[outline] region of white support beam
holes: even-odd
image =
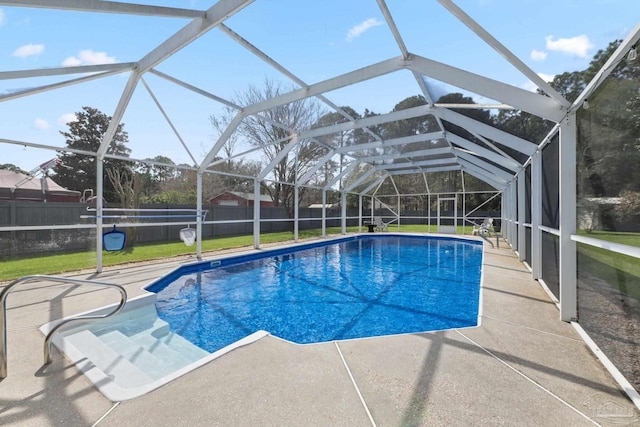
[[[358,197],[358,232],[362,232],[362,212],[363,202],[363,198],[362,194],[359,194]]]
[[[459,163],[464,168],[462,169],[468,172],[473,171],[476,175],[478,174],[482,176],[482,180],[486,182],[488,180],[492,181],[490,183],[495,187],[497,184],[502,189],[507,186],[508,181],[474,164],[463,159],[459,159]]]
[[[108,150],[117,129],[121,121],[128,104],[134,92],[140,77],[140,75],[136,70],[132,70],[126,85],[115,110],[108,127],[104,134],[97,152],[97,159],[102,160]]]
[[[232,102],[177,79],[152,68],[149,72],[191,91],[198,94],[223,104],[228,107],[232,108],[242,113],[242,107]],[[290,128],[263,115],[256,114],[255,116],[264,121],[272,125],[289,131]],[[240,157],[251,152],[260,150],[263,148],[257,147],[238,154],[228,159],[219,160],[223,162],[236,157]],[[223,138],[219,138],[225,141],[220,145],[220,149],[214,149],[210,150],[212,155],[211,160],[217,154],[228,137]],[[210,167],[216,164],[216,162],[202,162],[203,168]],[[241,114],[237,123],[239,123],[240,119],[246,116]],[[273,141],[272,144],[278,143],[281,141]],[[235,127],[231,127],[230,130],[235,130]]]
[[[511,212],[510,232],[511,240],[510,242],[513,250],[516,251],[518,250],[518,238],[517,227],[518,213],[518,209],[517,201],[518,203],[517,188],[517,183],[515,180],[510,183],[510,195],[509,199],[511,208],[510,212]]]
[[[456,157],[450,157],[448,158],[438,159],[419,161],[413,161],[398,163],[392,163],[374,166],[375,169],[380,170],[388,170],[408,168],[414,168],[418,167],[438,165],[458,163]],[[431,169],[428,170],[431,171]]]
[[[187,83],[172,76],[166,74],[154,69],[152,69],[148,72],[157,76],[182,87],[195,93],[223,104],[238,111],[242,110],[242,107],[232,102],[204,90],[200,88]]]
[[[426,105],[419,106],[376,116],[367,117],[350,122],[339,123],[332,125],[313,129],[299,133],[301,138],[311,138],[324,135],[351,130],[395,121],[408,119],[423,116],[432,113],[433,107]],[[364,144],[348,145],[348,147],[356,147]],[[381,141],[383,147],[385,141]],[[417,138],[424,141],[425,139]]]
[[[514,173],[519,171],[522,167],[520,164],[510,159],[505,158],[499,154],[479,146],[476,144],[463,138],[449,132],[447,139],[454,144],[470,151],[480,157],[485,158],[508,169],[513,171]],[[454,152],[456,152],[454,148]]]
[[[195,19],[181,29],[142,58],[138,63],[137,69],[142,74],[166,59],[210,30],[239,11],[254,0],[221,0],[206,11],[206,19]]]
[[[425,188],[428,195],[430,192],[430,191],[427,178],[426,175],[426,173],[423,173],[422,176],[425,184]]]
[[[296,182],[294,185],[294,219],[293,217],[294,223],[294,242],[298,243],[299,239],[299,187]],[[254,203],[258,203],[255,200]],[[297,168],[297,161],[296,166]]]
[[[525,180],[525,168],[517,175],[518,201],[517,199],[518,209],[518,223],[517,227],[518,239],[518,258],[521,262],[525,260],[526,249],[525,226],[526,219],[525,214],[526,185]]]
[[[504,186],[489,178],[468,168],[463,166],[462,170],[466,173],[475,177],[479,179],[488,184],[497,190],[498,190],[502,191],[505,187]]]
[[[327,183],[325,185],[323,188],[324,191],[331,190],[331,188],[345,176],[349,173],[359,164],[361,164],[357,161],[353,161],[353,162],[349,164],[339,173],[331,180]]]
[[[551,98],[494,80],[457,68],[419,56],[415,54],[408,63],[408,68],[435,79],[486,97],[490,99],[499,101],[543,118],[556,122],[560,121],[565,114],[567,109]]]
[[[389,28],[404,58],[408,58],[409,53],[403,40],[394,21],[392,16],[384,0],[377,0],[377,3],[381,12],[382,13]]]
[[[376,172],[378,172],[373,168],[371,168],[363,174],[357,179],[355,181],[344,188],[344,192],[348,192],[359,185],[367,180],[370,176]]]
[[[529,156],[531,156],[537,149],[537,145],[524,139],[503,131],[493,126],[488,125],[456,112],[445,108],[435,108],[434,114],[445,120],[462,127],[473,133],[477,133],[481,135]]]
[[[260,193],[261,181],[255,178],[254,183],[254,195],[253,218],[253,231],[254,249],[260,249],[260,222],[261,214]]]
[[[417,174],[427,172],[439,172],[446,171],[461,170],[461,165],[456,165],[448,166],[429,168],[428,170],[422,169],[412,169],[408,170],[398,171],[389,172],[389,175],[395,176],[396,175]]]
[[[264,52],[224,24],[219,24],[218,29],[224,33],[247,50],[265,62],[299,86],[305,88],[309,86],[302,80],[295,75]]]
[[[334,152],[330,152],[324,156],[304,175],[299,179],[299,185],[304,185],[316,172],[337,154]]]
[[[333,78],[311,85],[307,88],[300,89],[258,102],[246,107],[245,112],[249,115],[254,114],[303,99],[321,94],[394,72],[403,69],[406,65],[403,57],[395,57]]]
[[[572,240],[571,236],[576,234],[576,150],[577,130],[575,112],[570,114],[561,122],[560,135],[559,161],[560,165],[559,202],[559,216],[560,220],[559,229],[560,234],[559,238],[560,252],[559,260],[560,304],[560,318],[564,321],[577,321],[577,262],[576,243]]]
[[[444,132],[439,131],[425,134],[412,135],[408,136],[383,140],[375,141],[367,143],[356,144],[339,147],[334,150],[338,153],[348,153],[371,149],[382,148],[400,145],[437,140],[445,138]],[[332,133],[336,131],[330,131],[327,133]]]
[[[27,78],[46,77],[75,74],[88,74],[106,72],[121,72],[133,69],[136,64],[132,62],[126,62],[128,63],[105,64],[85,66],[62,67],[54,68],[42,68],[27,70],[5,71],[0,72],[0,80],[22,79]]]
[[[96,272],[101,273],[103,269],[103,241],[102,237],[103,231],[103,211],[104,189],[103,183],[104,179],[104,165],[102,159],[96,159],[96,227]]]
[[[495,144],[486,138],[481,135],[477,133],[473,133],[473,136],[479,140],[484,144],[490,149],[493,150],[504,157],[505,158],[517,163],[518,163],[514,158],[503,150],[501,149]]]
[[[309,88],[310,85],[305,82],[265,53],[224,24],[220,24],[217,29],[219,29],[235,41],[268,64],[291,80],[302,88]],[[315,97],[350,121],[356,120],[355,118],[349,115],[345,110],[334,103],[323,95],[320,94]],[[365,131],[370,135],[377,140],[381,139],[380,137],[365,127]]]
[[[516,109],[513,106],[505,104],[488,103],[484,104],[472,103],[433,103],[434,107],[444,108],[451,109],[471,109],[475,110],[480,109],[485,109],[510,110]]]
[[[450,0],[437,0],[441,4],[490,46],[523,74],[540,89],[565,108],[569,107],[570,103],[563,97],[536,73],[517,57],[480,25]]]
[[[531,208],[532,242],[531,256],[532,266],[531,264],[533,278],[537,280],[542,277],[542,231],[538,228],[542,223],[542,170],[541,151],[537,151],[532,157],[531,170]]]
[[[434,105],[433,98],[428,88],[424,79],[424,76],[417,72],[411,71],[425,99],[429,105]],[[438,124],[442,130],[443,127],[441,123]],[[438,120],[439,123],[439,119]]]
[[[483,171],[478,171],[472,167],[468,166],[462,165],[462,171],[479,179],[491,186],[499,191],[503,191],[507,187],[504,183],[499,180],[497,180],[493,177],[489,176]]]
[[[503,190],[503,195],[501,203],[502,218],[501,231],[503,238],[508,242],[510,238],[509,235],[509,208],[508,199],[510,192],[510,188],[508,187]]]
[[[166,121],[172,130],[174,134],[182,145],[188,155],[191,159],[194,165],[198,163],[195,158],[192,154],[182,137],[167,114],[157,98],[147,83],[144,78],[140,77],[143,85],[149,94]],[[201,172],[197,175],[200,176]]]
[[[297,135],[293,135],[291,141],[281,150],[278,153],[266,167],[262,171],[257,177],[256,179],[260,181],[264,180],[269,173],[277,166],[300,141]]]
[[[457,155],[458,159],[461,163],[463,162],[466,164],[472,164],[477,167],[481,169],[490,176],[494,176],[501,179],[506,183],[513,179],[514,175],[507,172],[487,162],[483,159],[475,156],[469,153],[463,151],[459,149],[454,149],[454,153]]]
[[[367,194],[372,190],[382,184],[382,182],[389,176],[385,175],[384,175],[375,180],[368,186],[359,193],[362,194]]]
[[[507,242],[511,242],[510,230],[511,232],[511,205],[509,200],[511,195],[511,186],[509,186],[504,190],[503,205],[503,209],[505,220],[502,224],[502,232],[503,236]]]
[[[94,74],[60,82],[17,91],[4,95],[0,96],[0,102],[4,102],[15,99],[40,93],[86,82],[111,76],[122,72],[126,70],[116,70],[114,71],[110,71]]]
[[[222,148],[227,141],[240,124],[245,117],[242,112],[238,112],[231,121],[227,127],[220,136],[217,141],[203,160],[198,169],[200,171],[204,171]]]
[[[138,15],[181,18],[205,18],[205,11],[189,9],[136,4],[112,1],[94,0],[15,0],[11,1],[7,0],[1,0],[0,5],[23,7],[41,8],[88,12],[111,13],[119,14]]]
[[[409,159],[415,157],[429,157],[442,155],[446,154],[450,154],[453,152],[451,147],[442,147],[438,148],[432,148],[421,150],[412,151],[399,153],[393,153],[381,155],[361,157],[358,157],[358,160],[365,162],[374,162],[378,161],[391,160],[401,158],[405,158]]]
[[[637,45],[640,40],[640,22],[620,44],[618,47],[602,66],[582,92],[573,103],[570,110],[573,111],[582,106],[585,100],[605,81],[607,77],[616,67],[615,67],[628,53],[631,48]]]
[[[198,261],[202,261],[202,253],[203,219],[203,174],[199,171],[196,175],[197,199],[197,211],[196,234],[196,256]]]
[[[344,235],[346,234],[347,210],[347,193],[348,192],[344,191],[341,194],[341,234]]]
[[[510,188],[507,186],[503,191],[503,195],[501,203],[502,221],[501,226],[501,230],[503,238],[508,242],[510,238],[509,233],[509,226],[508,228],[509,220],[509,205],[508,200],[510,193]]]
[[[326,237],[326,190],[322,189],[322,224],[321,229],[322,229],[321,233],[322,237]]]

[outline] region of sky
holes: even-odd
[[[256,0],[224,23],[306,83],[313,84],[402,54],[375,0]],[[189,22],[185,19],[118,15],[0,6],[0,96],[81,76],[77,75],[2,80],[2,72],[35,69],[137,61]],[[563,72],[585,70],[594,54],[614,40],[625,38],[640,23],[640,6],[636,0],[458,0],[454,2],[546,81]],[[140,82],[123,118],[133,158],[169,157],[176,163],[193,163],[191,156],[199,162],[217,139],[208,118],[223,113],[223,105],[184,89],[154,75],[143,75],[151,93]],[[534,90],[533,84],[435,0],[386,0],[404,42],[410,52],[522,88]],[[124,73],[0,103],[0,139],[64,147],[64,137],[60,134],[83,106],[90,106],[112,116],[129,75]],[[157,70],[231,101],[250,87],[261,88],[267,79],[292,89],[297,86],[218,29],[213,29],[157,66]],[[403,70],[325,94],[334,104],[350,106],[362,114],[366,108],[377,113],[390,112],[401,99],[421,93],[410,71]],[[56,156],[54,151],[18,145],[0,143],[0,164],[12,163],[28,171]],[[214,4],[214,0],[142,0],[137,3],[205,10]],[[435,98],[447,92],[461,92],[439,81],[428,81]],[[187,151],[162,115],[166,114],[186,146]],[[477,103],[486,101],[473,93]]]

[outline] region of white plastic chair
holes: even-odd
[[[488,237],[490,237],[492,232],[496,233],[492,231],[493,225],[493,218],[486,218],[482,223],[478,231],[479,236],[482,238],[490,244],[492,248],[494,248],[494,244],[490,241]]]
[[[388,224],[383,221],[381,217],[375,217],[374,219],[374,223],[376,226],[376,230],[381,231],[388,231]]]

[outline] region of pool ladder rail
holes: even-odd
[[[44,280],[59,283],[68,283],[82,285],[88,285],[115,288],[120,292],[121,298],[120,302],[113,311],[105,314],[73,317],[63,320],[50,330],[45,338],[44,347],[44,366],[48,365],[52,363],[51,348],[51,342],[54,334],[63,326],[71,322],[76,321],[98,320],[110,317],[120,312],[128,300],[126,291],[122,286],[115,284],[90,280],[41,275],[32,275],[17,279],[6,285],[0,294],[0,327],[1,331],[0,336],[0,380],[7,378],[7,343],[6,310],[6,300],[8,295],[15,286],[19,284],[40,281]]]

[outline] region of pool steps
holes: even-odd
[[[210,353],[198,347],[179,335],[171,331],[168,323],[158,318],[155,308],[155,295],[139,302],[135,302],[121,313],[108,320],[79,325],[62,331],[59,341],[63,351],[67,352],[70,348],[82,354],[89,366],[99,370],[121,388],[134,388],[144,386],[158,380],[210,355]]]
[[[142,384],[148,383],[153,381],[153,379],[132,363],[98,338],[92,332],[85,330],[65,337],[66,342],[83,351],[88,361],[103,372],[109,377],[116,381],[118,385],[124,388],[136,387]]]

